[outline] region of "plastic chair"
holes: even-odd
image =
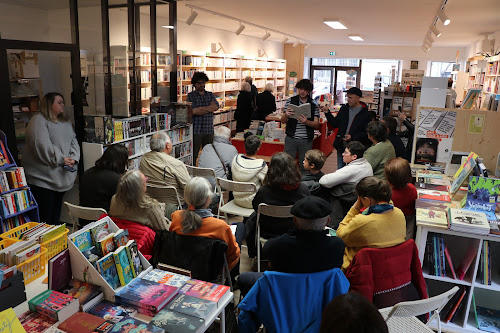
[[[173,204],[177,205],[178,209],[182,209],[182,204],[180,199],[176,188],[172,186],[156,185],[147,183],[147,193],[152,197],[156,199],[161,202]],[[171,202],[167,200],[164,199],[167,197],[174,197],[176,198],[176,202]]]
[[[217,177],[217,188],[220,194],[219,208],[217,218],[220,218],[220,212],[223,212],[227,223],[228,219],[227,214],[231,214],[244,217],[248,217],[255,211],[251,208],[242,207],[238,205],[232,200],[225,204],[222,194],[222,188],[228,191],[245,192],[252,193],[256,193],[257,191],[256,185],[254,183],[233,181]]]
[[[284,218],[293,217],[293,216],[290,212],[292,205],[284,206],[270,205],[264,204],[266,203],[262,203],[258,205],[256,225],[257,230],[256,234],[257,252],[257,271],[260,272],[260,244],[267,242],[268,239],[264,238],[260,236],[260,224],[259,222],[261,214],[272,217],[280,218]]]
[[[78,223],[78,220],[74,220],[79,218],[87,220],[92,220],[97,221],[102,214],[107,214],[106,210],[102,208],[98,208],[86,207],[75,205],[65,201],[64,203],[68,211],[70,217],[73,224],[72,233],[75,231],[75,227]]]
[[[186,165],[188,172],[191,177],[198,177],[211,178],[216,179],[216,174],[214,170],[214,169],[209,168],[205,168],[193,166]],[[215,185],[214,190],[216,194],[217,188]]]
[[[436,317],[438,333],[441,333],[440,317],[439,313],[443,308],[459,289],[457,285],[448,291],[436,296],[425,299],[414,301],[401,302],[391,307],[379,310],[384,317],[389,328],[389,332],[434,332],[428,326],[423,324],[416,316],[422,315],[433,311],[433,314],[427,322],[427,325]]]

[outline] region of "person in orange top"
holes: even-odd
[[[243,223],[235,223],[236,227],[234,234],[230,227],[225,221],[215,218],[208,207],[212,200],[213,194],[210,184],[207,179],[200,177],[193,177],[186,185],[184,189],[184,198],[188,208],[172,213],[172,222],[169,231],[182,235],[198,236],[221,240],[228,244],[228,248],[226,254],[227,261],[233,278],[239,275],[239,265],[241,241],[245,235],[245,228]]]

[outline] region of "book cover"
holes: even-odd
[[[120,283],[123,286],[127,285],[134,277],[132,272],[131,265],[128,258],[127,254],[126,247],[120,246],[113,254],[117,271],[119,277]]]
[[[445,323],[445,319],[452,308],[458,300],[460,298],[462,291],[466,288],[463,286],[459,286],[459,288],[457,291],[441,310],[440,313],[440,321]]]
[[[73,315],[61,323],[57,328],[68,333],[92,333],[94,330],[105,322],[107,322],[102,318],[98,317],[85,312],[78,312]]]
[[[165,330],[165,332],[188,333],[194,333],[198,331],[198,329],[204,325],[204,319],[199,318],[166,309],[162,309],[151,321],[150,323]]]
[[[294,113],[289,118],[297,119],[302,115],[303,115],[307,118],[311,118],[311,107],[310,103],[305,103],[298,106],[290,103],[289,105],[288,103],[288,108],[292,109]]]
[[[0,166],[7,165],[5,164],[10,164],[10,163],[7,151],[5,148],[3,141],[0,140]]]
[[[0,313],[0,332],[13,333],[26,333],[25,329],[24,329],[12,308],[8,308]]]
[[[456,294],[460,294],[459,295],[456,301],[452,306],[444,318],[444,322],[447,323],[448,323],[455,314],[463,300],[464,300],[466,293],[466,288],[464,287],[460,288],[462,289]]]
[[[114,325],[110,333],[130,333],[134,332],[147,333],[163,333],[166,331],[163,329],[155,326],[144,322],[138,319],[130,317],[124,317],[121,321]]]
[[[103,220],[97,223],[92,227],[90,229],[91,234],[93,242],[93,244],[97,246],[99,240],[109,234],[109,227],[108,223],[106,219],[103,219]]]
[[[425,224],[443,228],[448,229],[448,220],[445,211],[439,210],[420,208],[416,208],[416,221],[419,223],[425,223]]]
[[[94,329],[92,333],[105,333],[110,332],[116,323],[110,321],[106,321],[100,325],[96,328]]]
[[[147,274],[142,278],[144,279],[168,285],[175,287],[182,287],[190,278],[187,276],[178,274],[157,269],[153,269]]]
[[[485,213],[474,211],[465,210],[463,209],[449,208],[448,212],[448,216],[450,224],[450,229],[459,231],[468,232],[485,235],[489,234],[490,230],[490,225],[487,218]]]
[[[115,295],[115,300],[120,303],[139,307],[138,311],[141,312],[141,308],[144,309],[149,310],[153,313],[157,313],[169,301],[177,294],[178,288],[142,279],[134,279]]]
[[[97,246],[101,251],[102,255],[105,256],[109,253],[111,253],[116,249],[114,241],[114,233],[109,233],[108,235],[104,236],[98,240],[98,246]]]
[[[468,250],[466,254],[459,265],[459,266],[456,272],[458,279],[463,280],[472,262],[476,255],[476,248],[472,245],[471,245]]]
[[[80,305],[84,305],[98,295],[101,291],[100,287],[89,283],[80,281],[75,279],[71,279],[66,287],[61,290],[61,292],[67,295],[75,298],[79,300]]]
[[[109,254],[99,260],[98,260],[96,264],[99,272],[112,288],[115,289],[119,287],[120,283],[113,256],[111,252]]]
[[[48,260],[48,288],[52,290],[61,291],[70,281],[72,277],[70,258],[69,252],[68,248],[52,258]]]
[[[47,290],[32,299],[28,302],[29,310],[60,321],[64,321],[79,310],[79,300],[59,292],[51,290]]]
[[[469,175],[472,171],[476,165],[476,158],[479,156],[471,151],[466,160],[457,171],[454,176],[454,179],[451,185],[450,190],[452,194],[456,193],[465,180]]]
[[[179,290],[179,293],[207,300],[212,301],[218,304],[219,300],[224,296],[229,289],[229,286],[225,286],[213,283],[198,280],[194,279],[191,279],[184,284]]]
[[[450,202],[451,200],[449,193],[446,192],[433,190],[419,189],[417,192],[418,195],[418,199],[426,199],[435,200],[439,201]]]
[[[66,225],[64,224],[60,224],[62,225],[55,226],[53,229],[49,230],[48,230],[41,235],[40,240],[41,243],[44,243],[62,234],[66,231]]]
[[[27,311],[19,316],[18,318],[20,322],[24,329],[28,332],[33,332],[40,333],[45,332],[48,328],[52,326],[57,322],[55,319],[49,318],[40,314],[35,312]]]
[[[193,316],[199,318],[206,319],[211,312],[217,308],[216,303],[211,301],[206,300],[183,294],[179,294],[167,305],[166,309],[174,311]]]
[[[456,279],[457,279],[457,277],[454,268],[450,253],[449,252],[448,248],[445,244],[444,252],[447,263],[453,278]]]
[[[88,249],[84,251],[82,251],[82,253],[89,262],[97,269],[97,261],[102,258],[99,251],[98,250],[95,246],[93,246]]]
[[[469,179],[468,189],[464,209],[470,210],[481,211],[485,213],[489,221],[497,221],[495,213],[498,197],[500,193],[500,179],[496,178],[488,178],[475,176],[471,176]]]
[[[158,263],[157,268],[163,270],[186,276],[191,277],[191,271],[181,268],[174,266],[169,265],[161,263]]]
[[[128,230],[126,230],[120,229],[120,230],[116,232],[114,236],[113,236],[116,248],[118,248],[121,246],[126,246],[129,240],[129,234]]]
[[[477,316],[477,323],[478,329],[488,332],[500,333],[500,311],[498,310],[488,308],[479,306],[476,306],[475,309]]]
[[[103,300],[97,304],[86,312],[113,322],[119,322],[123,318],[127,316],[132,316],[137,314],[137,309],[132,307],[115,303],[110,302],[106,300]]]
[[[128,260],[132,263],[134,272],[137,277],[144,269],[141,262],[138,249],[137,244],[135,240],[129,240],[129,241],[126,246],[128,249],[128,253],[130,253],[131,260]]]

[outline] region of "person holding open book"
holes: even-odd
[[[286,134],[284,151],[295,159],[297,154],[301,172],[305,171],[302,164],[307,151],[312,149],[314,134],[314,129],[319,128],[319,107],[310,95],[313,89],[313,83],[308,79],[301,79],[296,85],[299,94],[292,97],[286,102],[285,111],[281,118],[281,123],[286,123]],[[309,106],[310,110],[301,110],[295,107],[296,111],[289,106],[291,105],[299,106],[304,105],[305,109]],[[295,113],[301,111],[300,115]]]

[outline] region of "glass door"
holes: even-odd
[[[326,68],[316,67],[312,69],[312,80],[314,87],[312,94],[313,99],[323,94],[330,93],[330,95],[333,91],[335,79],[335,68]]]
[[[360,73],[359,68],[340,67],[336,67],[335,70],[335,98],[335,104],[343,104],[347,103],[346,91],[353,87],[359,87],[359,83]]]

